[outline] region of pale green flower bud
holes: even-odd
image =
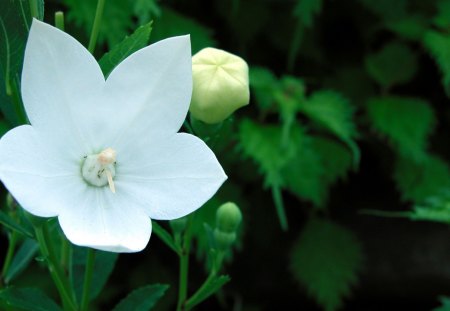
[[[235,242],[236,238],[236,233],[234,232],[226,232],[220,231],[217,227],[214,231],[214,238],[217,249],[222,250],[226,250]]]
[[[250,99],[248,65],[242,58],[222,50],[213,48],[205,48],[194,55],[192,59],[193,68],[193,92],[190,107],[191,114],[197,119],[209,124],[220,123],[232,114],[237,109],[248,104]]]
[[[242,220],[242,214],[240,210],[236,204],[231,202],[229,202],[224,204],[219,207],[216,213],[216,224],[217,230],[227,233],[232,233],[236,231]]]

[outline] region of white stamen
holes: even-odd
[[[114,193],[116,192],[115,185],[113,180],[116,172],[115,168],[116,160],[116,152],[111,148],[107,148],[99,153],[86,156],[81,169],[81,173],[85,181],[89,184],[93,186],[101,187],[109,185],[110,190]]]

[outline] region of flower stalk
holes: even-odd
[[[98,0],[97,5],[94,21],[89,43],[88,48],[89,52],[94,53],[95,48],[99,32],[104,9],[105,1],[106,0]]]
[[[35,230],[36,238],[39,244],[40,250],[42,255],[45,259],[47,263],[50,273],[60,295],[63,304],[64,310],[78,311],[74,297],[69,281],[60,265],[59,265],[52,245],[51,240],[50,234],[46,222],[41,225],[35,226]]]
[[[192,220],[192,216],[188,216],[187,226],[184,235],[184,239],[182,248],[180,254],[180,264],[179,285],[178,302],[177,307],[177,311],[185,310],[185,304],[187,297],[188,278],[189,262],[190,245],[192,236],[191,233]]]
[[[95,258],[96,253],[94,249],[89,248],[88,251],[87,255],[85,273],[84,280],[82,297],[81,302],[81,311],[87,311],[88,309],[90,298],[90,292],[92,279],[94,270]]]

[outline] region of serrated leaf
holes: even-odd
[[[296,146],[293,144],[289,144],[284,147],[281,146],[282,134],[282,129],[278,126],[274,126],[270,125],[266,126],[260,125],[250,120],[246,119],[241,122],[239,130],[239,143],[244,155],[253,159],[258,165],[262,174],[265,176],[265,186],[282,184],[280,175],[280,171],[290,158],[294,157],[296,150]],[[301,129],[295,131],[295,135],[301,136]]]
[[[436,122],[434,112],[431,107],[426,101],[415,98],[392,97],[372,98],[367,104],[367,111],[371,121],[373,129],[388,140],[392,146],[402,155],[406,157],[411,157],[415,160],[420,161],[426,157],[426,153],[428,138],[432,132]]]
[[[20,310],[37,311],[60,311],[62,310],[53,300],[46,296],[46,294],[39,289],[35,288],[25,288],[9,287],[0,291],[0,300],[4,301],[8,305],[16,308]]]
[[[317,15],[322,9],[322,0],[298,0],[297,3],[296,7],[294,9],[294,15],[298,17],[302,24],[307,27],[311,27],[313,24],[313,20],[316,14]]]
[[[330,221],[321,219],[311,219],[307,224],[301,233],[292,250],[290,258],[290,267],[296,280],[300,283],[325,311],[335,311],[342,307],[344,298],[350,296],[351,292],[351,288],[355,286],[358,280],[358,272],[361,270],[363,261],[363,254],[360,243],[355,235],[347,229]]]
[[[152,22],[147,24],[140,27],[131,35],[126,37],[122,42],[118,44],[110,51],[103,55],[103,57],[99,60],[99,64],[106,78],[112,70],[122,61],[127,57],[138,50],[144,47],[148,44],[152,27]]]
[[[0,223],[11,230],[13,230],[30,238],[34,238],[34,233],[27,228],[28,227],[24,226],[16,221],[14,219],[4,212],[0,210]]]
[[[113,47],[124,39],[133,24],[132,18],[133,12],[133,7],[128,1],[120,0],[108,0],[104,8],[103,15],[98,38],[98,45],[104,44],[106,41],[111,49]],[[67,13],[67,20],[74,23],[85,31],[86,37],[90,35],[93,25],[97,5],[97,1],[87,0],[63,0],[64,3],[69,9]]]
[[[306,115],[312,120],[332,133],[348,146],[353,155],[354,166],[356,167],[359,162],[360,154],[359,149],[354,139],[357,134],[355,125],[352,119],[353,117],[354,109],[345,97],[336,92],[327,90],[314,92],[304,103],[301,103],[300,107],[300,111]]]
[[[222,275],[214,278],[206,287],[202,288],[202,291],[192,299],[188,300],[187,305],[188,309],[190,309],[194,307],[215,293],[223,286],[230,281],[230,277],[226,275]]]
[[[108,279],[113,270],[118,257],[118,253],[107,252],[96,250],[94,268],[95,273],[93,275],[90,288],[90,300],[91,300],[98,296]],[[87,254],[87,248],[75,246],[73,246],[72,264],[71,271],[73,286],[78,301],[81,301]]]
[[[439,301],[440,299],[441,306],[433,309],[432,311],[450,311],[450,297],[440,297]]]
[[[195,20],[185,16],[170,9],[162,6],[160,18],[155,19],[151,42],[155,42],[170,37],[174,36],[190,34],[192,52],[195,53],[201,49],[207,47],[212,47],[216,45],[216,43],[212,36],[213,34],[212,30],[202,25]]]
[[[113,311],[146,311],[151,310],[158,301],[164,294],[169,287],[168,285],[156,284],[148,285],[137,289],[131,292],[128,296],[123,299],[114,307]]]
[[[367,71],[375,81],[385,88],[393,87],[393,85],[407,83],[413,78],[417,71],[417,55],[407,45],[396,42],[386,44],[380,51],[368,55],[365,60],[365,66]]]
[[[27,267],[34,257],[37,252],[39,248],[38,243],[34,240],[30,239],[26,239],[22,244],[13,258],[11,264],[4,277],[5,283],[9,283],[23,271]]]
[[[434,59],[441,72],[442,76],[442,83],[445,91],[448,97],[450,94],[450,55],[448,52],[450,49],[450,35],[448,34],[440,33],[436,31],[430,30],[425,33],[423,40],[423,44]]]
[[[450,170],[448,164],[436,156],[429,155],[425,160],[419,163],[406,156],[398,158],[394,173],[394,179],[400,192],[401,192],[403,200],[410,200],[419,203],[431,196],[437,195],[443,190],[450,187]]]

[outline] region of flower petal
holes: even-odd
[[[98,101],[105,83],[103,75],[94,57],[77,41],[72,37],[54,27],[34,19],[30,31],[25,52],[21,83],[23,101],[28,118],[37,131],[44,133],[56,144],[61,145],[61,152],[66,152],[76,157],[81,153],[87,154],[94,148],[95,138],[90,136],[91,118],[86,116],[99,113]]]
[[[93,187],[89,187],[88,191],[79,197],[84,199],[77,201],[77,208],[66,209],[58,218],[62,229],[68,239],[73,243],[77,245],[90,247],[106,251],[117,252],[134,252],[141,251],[148,243],[151,233],[151,222],[149,217],[141,210],[133,207],[125,193],[114,194],[106,187],[97,188]]]
[[[56,216],[65,205],[69,201],[76,199],[73,195],[72,189],[83,183],[79,171],[79,163],[59,157],[58,151],[53,148],[51,144],[46,144],[34,128],[28,125],[24,125],[11,130],[2,137],[0,141],[0,178],[8,189],[17,200],[26,210],[35,215],[45,217]]]
[[[151,218],[166,220],[175,219],[187,215],[200,207],[215,194],[227,177],[214,154],[202,140],[190,134],[180,133],[174,135],[165,141],[146,149],[134,142],[136,147],[136,152],[125,154],[118,161],[115,181],[116,191],[129,193],[133,200],[133,204],[141,206]]]
[[[136,52],[127,58],[114,69],[106,81],[105,96],[109,96],[111,105],[114,110],[110,117],[109,133],[117,133],[112,145],[118,148],[118,154],[131,142],[130,137],[137,138],[144,137],[150,141],[161,139],[177,132],[180,128],[186,116],[189,106],[192,90],[192,67],[190,41],[189,36],[181,36],[160,41]]]

